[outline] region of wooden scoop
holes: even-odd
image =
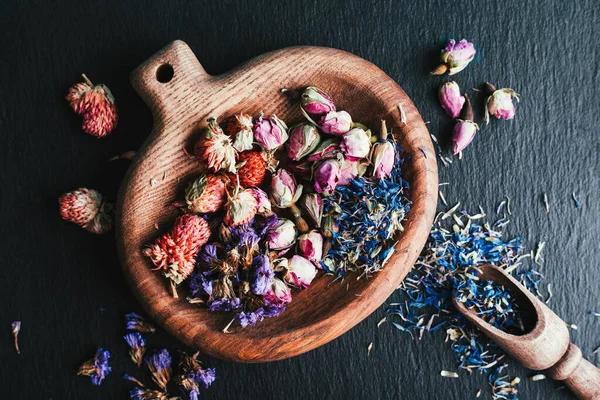
[[[570,342],[568,327],[559,317],[515,279],[503,270],[493,265],[485,265],[480,267],[481,271],[480,278],[491,281],[503,286],[511,291],[524,314],[524,320],[527,330],[524,335],[513,335],[498,329],[487,323],[473,311],[466,308],[464,304],[453,299],[455,307],[471,322],[496,343],[507,353],[527,368],[542,372],[553,379],[563,381],[579,399],[600,399],[600,370],[582,357],[581,350]]]
[[[224,75],[214,76],[208,74],[185,43],[177,40],[161,50],[136,69],[131,76],[133,86],[152,111],[154,123],[152,132],[138,153],[122,183],[117,204],[117,243],[124,272],[136,296],[153,319],[181,341],[214,356],[242,362],[261,362],[288,358],[315,348],[343,334],[378,308],[397,287],[415,262],[428,236],[435,213],[438,189],[436,155],[427,129],[418,111],[398,84],[372,63],[341,50],[318,47],[292,47],[263,55]],[[340,109],[349,112],[355,120],[378,129],[383,118],[404,152],[403,175],[410,184],[411,209],[404,224],[405,230],[397,239],[396,249],[383,270],[369,279],[358,279],[352,274],[342,284],[320,273],[308,290],[294,291],[293,300],[282,315],[243,329],[235,322],[225,334],[222,329],[233,319],[231,314],[209,311],[202,305],[189,303],[186,299],[186,284],[181,285],[179,299],[173,298],[167,281],[142,254],[142,249],[171,227],[179,212],[171,203],[181,199],[188,182],[200,174],[199,164],[185,153],[184,149],[192,147],[209,117],[222,119],[242,111],[257,116],[262,110],[268,115],[274,114],[291,124],[302,120],[298,99],[290,99],[281,89],[302,89],[308,86],[317,86],[331,95]]]

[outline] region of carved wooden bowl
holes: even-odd
[[[133,161],[120,189],[117,207],[117,242],[124,272],[135,294],[152,318],[184,343],[216,357],[243,362],[261,362],[284,359],[304,353],[336,338],[357,324],[379,307],[398,286],[411,268],[426,241],[435,213],[438,189],[436,157],[429,134],[417,110],[398,84],[371,63],[344,51],[317,47],[293,47],[262,55],[223,75],[211,76],[206,73],[185,42],[176,41],[161,50],[136,69],[131,76],[133,86],[150,108],[154,119],[153,130]],[[209,116],[226,117],[242,111],[255,115],[262,111],[276,115],[291,123],[302,120],[298,104],[280,93],[281,88],[296,89],[314,85],[329,93],[339,106],[356,119],[377,129],[384,118],[405,152],[404,177],[412,185],[408,195],[413,205],[404,223],[405,230],[398,238],[396,249],[383,270],[369,279],[356,280],[352,275],[344,283],[332,282],[332,277],[319,275],[309,289],[293,293],[293,300],[284,313],[247,328],[231,327],[231,333],[221,332],[232,316],[207,311],[203,306],[187,303],[184,288],[178,300],[172,297],[167,280],[153,269],[150,261],[142,255],[142,248],[170,228],[178,212],[169,204],[181,198],[186,183],[199,173],[198,165],[186,156],[183,149],[191,144]],[[406,123],[402,122],[399,104],[404,111]]]

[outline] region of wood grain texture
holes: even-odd
[[[371,63],[343,51],[316,47],[296,47],[265,54],[224,75],[214,77],[207,74],[185,42],[176,41],[164,48],[132,73],[132,84],[151,109],[154,121],[153,130],[124,179],[117,203],[117,241],[124,271],[136,295],[154,320],[185,343],[217,357],[244,362],[259,362],[285,359],[313,349],[338,337],[373,312],[396,289],[415,261],[429,233],[437,202],[437,164],[429,134],[416,108],[396,83]],[[231,317],[220,313],[209,313],[205,308],[190,304],[183,298],[171,298],[166,279],[151,269],[150,262],[141,255],[141,249],[157,236],[156,222],[164,231],[172,222],[177,212],[168,205],[182,196],[182,187],[199,172],[197,164],[186,156],[183,149],[191,144],[209,116],[224,117],[243,111],[255,115],[262,111],[275,114],[289,122],[301,120],[298,104],[280,93],[281,88],[295,89],[317,85],[331,95],[339,106],[350,113],[355,120],[374,126],[384,118],[405,153],[405,177],[411,185],[409,196],[412,203],[403,234],[399,235],[396,250],[383,271],[368,279],[357,280],[352,275],[343,283],[331,283],[331,277],[319,277],[308,290],[294,293],[294,299],[284,314],[244,329],[234,327],[229,335],[221,332]],[[156,79],[157,69],[165,64],[172,65],[175,74],[169,83],[161,83]],[[399,104],[406,114],[407,123],[401,122]]]
[[[554,379],[563,381],[578,398],[586,400],[600,400],[600,370],[588,361],[582,358],[581,350],[570,342],[569,333],[566,323],[551,310],[548,306],[535,296],[504,270],[492,265],[482,265],[481,269],[480,278],[494,282],[507,288],[512,292],[523,311],[523,316],[526,325],[531,322],[532,329],[522,335],[513,335],[503,331],[487,323],[471,310],[467,309],[464,303],[453,300],[454,304],[472,323],[522,365],[532,370],[544,371],[548,376]]]

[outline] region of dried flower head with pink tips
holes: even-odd
[[[218,172],[222,169],[232,173],[236,173],[236,150],[232,145],[230,137],[226,135],[218,124],[215,118],[209,118],[207,127],[203,130],[202,137],[196,143],[194,147],[194,154],[199,163],[204,167],[214,172]]]
[[[87,133],[98,138],[104,137],[111,133],[117,126],[118,116],[114,98],[110,90],[103,84],[94,85],[83,73],[84,82],[76,84],[70,88],[66,98],[74,112],[83,117],[82,129]]]
[[[176,287],[192,273],[196,262],[196,257],[200,249],[208,240],[211,234],[209,226],[205,219],[195,214],[184,214],[176,220],[171,232],[167,233],[160,237],[150,246],[143,251],[144,255],[150,258],[154,265],[163,272],[164,276],[170,279],[174,297],[178,298]]]
[[[510,120],[514,118],[515,114],[515,110],[513,102],[513,97],[518,103],[519,99],[519,95],[514,90],[506,88],[498,89],[495,86],[488,82],[485,86],[485,90],[487,97],[485,101],[485,120],[486,124],[489,123],[489,116],[491,115],[498,119]]]
[[[98,234],[104,234],[111,230],[113,225],[114,204],[103,201],[102,195],[94,189],[80,188],[64,194],[59,198],[59,207],[61,216],[64,220],[75,223],[90,232]]]

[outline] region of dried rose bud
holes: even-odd
[[[301,106],[304,111],[309,114],[316,115],[322,115],[332,111],[337,110],[334,103],[330,96],[321,90],[315,87],[307,87],[304,91],[301,96]]]
[[[311,283],[317,274],[317,270],[311,261],[306,258],[299,255],[295,255],[289,260],[287,273],[283,276],[285,281],[299,288],[303,289],[309,287]]]
[[[458,155],[470,144],[479,128],[477,124],[473,122],[473,113],[469,97],[465,95],[466,102],[461,113],[461,119],[457,119],[457,123],[453,129],[452,142],[452,151],[454,155]]]
[[[154,265],[159,269],[163,271],[164,276],[170,279],[173,296],[177,298],[176,286],[184,280],[193,272],[196,261],[196,257],[200,249],[208,240],[211,234],[209,226],[205,219],[195,214],[184,214],[176,219],[174,226],[171,232],[165,234],[157,239],[154,244],[143,250],[143,254],[151,259]]]
[[[396,152],[393,143],[388,140],[387,139],[388,134],[385,120],[382,120],[381,132],[379,141],[374,144],[370,154],[370,160],[373,169],[372,175],[378,179],[385,178],[391,173],[395,163]]]
[[[464,39],[460,40],[457,44],[454,39],[451,39],[446,43],[446,47],[442,51],[440,61],[440,65],[430,74],[437,75],[441,75],[448,72],[448,75],[453,75],[463,70],[474,58],[476,51],[473,44]]]
[[[439,98],[442,109],[443,108],[447,115],[453,118],[458,118],[465,101],[465,99],[460,93],[460,88],[456,82],[447,82],[439,88]]]
[[[194,153],[198,162],[206,168],[216,172],[222,169],[232,173],[236,173],[236,150],[232,145],[229,136],[225,135],[223,131],[214,118],[208,118],[208,124],[203,133],[203,137],[194,145]]]
[[[352,119],[349,113],[345,111],[331,111],[319,119],[319,126],[323,132],[334,135],[342,135],[346,133],[351,130],[352,124]]]
[[[320,142],[316,149],[312,153],[308,155],[307,160],[311,162],[315,161],[319,161],[328,158],[333,158],[340,149],[340,139],[330,137]]]
[[[115,104],[115,100],[110,90],[104,84],[93,85],[84,73],[82,76],[85,82],[77,84],[71,87],[66,98],[74,112],[83,116],[83,123],[82,128],[85,132],[98,138],[105,137],[116,128],[118,120],[118,114]]]
[[[321,196],[317,193],[310,193],[300,197],[299,204],[306,214],[317,228],[320,227],[323,214],[323,200]]]
[[[514,97],[518,103],[519,99],[519,95],[514,90],[506,88],[496,89],[495,86],[490,83],[486,83],[486,87],[485,89],[487,96],[485,103],[485,122],[489,124],[489,114],[499,119],[509,120],[514,118],[515,114],[515,108],[512,100]]]
[[[291,220],[280,218],[276,225],[268,231],[266,242],[270,250],[278,251],[290,248],[296,241],[298,234],[295,224]]]
[[[216,212],[221,208],[225,201],[225,184],[220,176],[211,174],[203,174],[195,180],[191,182],[186,190],[185,196],[185,200],[190,211],[200,213]]]
[[[302,185],[298,185],[294,176],[285,169],[280,169],[272,176],[271,189],[271,197],[273,205],[279,208],[289,208],[295,203],[302,193],[303,188]]]
[[[239,153],[247,150],[251,150],[253,146],[254,136],[252,129],[253,125],[252,117],[249,115],[242,112],[231,117],[226,121],[225,128],[225,134],[229,135],[232,140],[232,145]]]
[[[329,195],[333,193],[339,181],[342,164],[338,159],[326,159],[319,164],[315,169],[313,177],[315,190],[319,193],[323,193]]]
[[[304,257],[305,257],[316,265],[318,266],[320,261],[322,260],[323,252],[323,236],[316,230],[311,230],[311,231],[298,237],[298,248]]]
[[[101,194],[96,190],[84,188],[79,188],[77,190],[63,194],[59,199],[59,205],[61,217],[65,220],[77,224],[90,232],[98,234],[103,234],[111,230],[113,225],[114,206],[110,203],[104,202]]]
[[[239,154],[238,161],[238,169],[237,174],[239,178],[239,182],[242,187],[252,187],[259,186],[262,182],[265,176],[267,168],[267,163],[262,153],[257,151],[247,151]],[[232,182],[236,182],[236,178],[231,174],[229,176]]]
[[[258,188],[250,188],[257,202],[257,214],[265,217],[269,216],[273,214],[271,207],[271,203],[267,195],[262,189]]]
[[[270,303],[279,307],[291,302],[292,298],[292,294],[290,289],[285,282],[277,278],[273,278],[270,286],[267,292],[264,296],[264,299]]]
[[[312,124],[306,123],[297,126],[291,129],[289,135],[289,139],[286,145],[287,149],[287,154],[290,159],[294,161],[298,161],[315,150],[319,144],[321,137],[316,127]]]
[[[270,118],[266,118],[261,115],[254,123],[253,129],[254,135],[254,139],[265,151],[272,151],[276,150],[284,144],[288,139],[288,128],[285,123],[274,115]]]
[[[249,222],[256,214],[258,210],[258,203],[256,198],[252,189],[241,190],[237,188],[232,196],[228,194],[228,200],[225,205],[225,210],[224,223],[231,226],[237,226]]]
[[[313,162],[307,161],[302,162],[291,162],[286,165],[286,169],[293,173],[294,175],[308,177],[312,174]]]
[[[371,136],[370,131],[366,131],[361,128],[355,128],[344,134],[343,139],[342,137],[341,149],[348,160],[356,161],[367,156],[369,153],[371,147],[370,138]]]
[[[339,177],[338,186],[344,186],[349,184],[351,180],[359,176],[363,176],[367,169],[368,162],[358,161],[353,161],[346,159],[342,162]]]

